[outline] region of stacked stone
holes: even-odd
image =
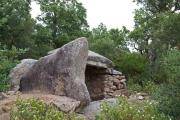
[[[86,84],[87,86],[92,100],[99,100],[105,98],[111,98],[117,96],[122,95],[123,90],[125,90],[126,86],[126,81],[125,76],[122,75],[122,73],[113,69],[113,65],[112,61],[105,57],[94,52],[90,51],[89,50],[87,63],[86,70]]]
[[[104,94],[105,98],[109,98],[117,96],[116,93],[116,91],[123,90],[121,89],[126,89],[126,80],[124,75],[121,74],[123,73],[113,70],[112,70],[113,72],[108,75],[105,75],[104,86]]]
[[[125,77],[122,73],[115,70],[112,69],[114,68],[110,68],[102,69],[98,68],[89,66],[87,66],[86,71],[86,84],[87,86],[92,100],[100,100],[104,98],[111,98],[116,96],[121,95],[122,92],[120,92],[126,88],[126,81]]]

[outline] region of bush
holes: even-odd
[[[150,95],[151,95],[158,91],[159,89],[159,85],[158,85],[151,81],[147,81],[147,82],[143,84],[143,90],[141,90],[149,94]]]
[[[127,85],[128,83],[128,89],[134,91],[141,92],[145,92],[149,94],[150,95],[152,95],[159,90],[159,85],[158,85],[155,83],[151,81],[147,81],[145,80],[142,85],[138,84],[139,83],[134,83],[133,79],[129,79]]]
[[[104,56],[109,58],[110,60],[110,56],[114,53],[115,49],[116,45],[115,47],[115,42],[107,37],[108,38],[102,38],[93,40],[93,38],[90,42],[89,40],[89,46],[92,51],[93,49],[93,51],[98,53]]]
[[[112,59],[115,65],[116,69],[117,69],[123,72],[128,78],[129,79],[133,79],[133,82],[136,83],[141,84],[144,80],[144,78],[142,78],[142,75],[146,69],[148,63],[144,56],[138,53],[132,53],[124,51],[117,51],[114,53],[114,57],[112,57]]]
[[[5,60],[0,60],[0,92],[5,91],[10,87],[9,84],[9,80],[8,76],[9,72],[11,69],[12,68],[16,65],[17,61]]]
[[[164,55],[161,61],[160,68],[161,69],[163,70],[166,75],[166,83],[162,84],[159,91],[155,94],[155,98],[159,101],[159,110],[162,111],[167,114],[173,116],[178,120],[180,119],[180,93],[180,79],[179,81],[180,75],[180,51],[176,50],[170,50],[172,51],[168,51],[167,54]]]
[[[19,99],[16,102],[16,107],[11,111],[10,116],[11,120],[84,120],[81,118],[76,117],[74,113],[72,113],[66,114],[49,105],[46,104],[40,100],[33,98],[25,100]]]
[[[117,67],[118,65],[119,67],[122,71],[124,73],[128,74],[132,76],[137,74],[141,74],[145,69],[146,68],[147,60],[146,61],[145,57],[138,53],[133,53],[125,52],[127,53],[123,53],[120,57],[119,55],[119,59],[120,59],[118,63],[116,63]]]
[[[128,81],[128,89],[132,91],[141,92],[142,92],[143,88],[142,86],[138,84],[130,83]]]
[[[12,69],[10,68],[13,68],[18,62],[17,58],[18,56],[19,55],[25,52],[25,50],[14,48],[16,47],[11,47],[13,48],[9,50],[5,48],[7,47],[0,47],[0,92],[3,91],[7,90],[9,87],[8,75],[10,70]]]
[[[96,120],[170,120],[170,117],[166,116],[163,114],[158,112],[158,111],[155,106],[155,104],[148,101],[146,101],[138,103],[128,103],[126,99],[121,97],[120,97],[115,105],[108,105],[105,101],[101,106],[101,112],[96,116]]]

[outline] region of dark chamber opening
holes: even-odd
[[[104,82],[105,78],[103,77],[106,77],[102,74],[105,69],[95,67],[91,66],[86,66],[85,77],[85,82],[87,86],[88,90],[90,94],[91,100],[94,101],[103,99],[105,97],[104,94]]]

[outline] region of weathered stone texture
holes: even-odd
[[[21,63],[20,63],[10,71],[9,78],[10,78],[10,82],[12,90],[17,91],[18,91],[20,87],[19,88],[20,82],[20,80],[24,74],[28,72],[31,67],[37,62],[37,60],[31,59],[25,59],[21,60]]]
[[[114,94],[119,90],[127,88],[124,82],[125,78],[120,72],[116,72],[116,74],[113,74],[113,72],[106,72],[108,71],[112,71],[114,70],[109,70],[105,68],[99,68],[91,66],[87,66],[86,69],[86,75],[85,73],[86,79],[86,84],[90,94],[92,100],[100,100],[104,98],[111,98],[119,95],[119,91],[118,94]],[[118,73],[120,74],[117,74]],[[121,81],[122,80],[124,81]]]
[[[85,84],[85,71],[86,63],[88,55],[88,44],[86,39],[84,38],[79,38],[65,45],[57,51],[57,52],[41,58],[38,62],[36,62],[29,72],[24,75],[21,80],[21,84],[20,90],[23,91],[40,91],[44,93],[49,93],[57,95],[64,95],[75,99],[81,101],[81,104],[87,104],[90,102],[90,98],[89,93]]]

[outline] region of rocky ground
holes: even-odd
[[[44,101],[46,104],[50,104],[55,106],[56,107],[61,111],[66,112],[77,112],[82,115],[88,120],[93,120],[96,114],[99,110],[101,102],[105,100],[110,104],[114,104],[116,102],[116,98],[111,98],[97,101],[93,101],[87,106],[83,108],[79,109],[80,105],[80,101],[75,100],[64,96],[58,96],[50,94],[44,94],[40,93],[37,91],[33,93],[25,93],[9,91],[9,92],[4,93],[0,93],[0,120],[10,120],[10,112],[15,105],[17,98],[26,99],[33,98],[37,98]],[[136,101],[141,100],[148,99],[148,97],[146,93],[132,93],[128,98],[129,101]]]
[[[50,104],[56,107],[61,111],[66,112],[73,112],[79,107],[80,103],[81,102],[64,96],[59,96],[48,94],[42,94],[37,92],[35,93],[23,93],[17,92],[16,94],[9,92],[6,93],[1,93],[0,108],[0,120],[9,120],[9,114],[12,109],[15,105],[15,103],[18,98],[23,99],[36,98],[42,100],[47,104]]]

